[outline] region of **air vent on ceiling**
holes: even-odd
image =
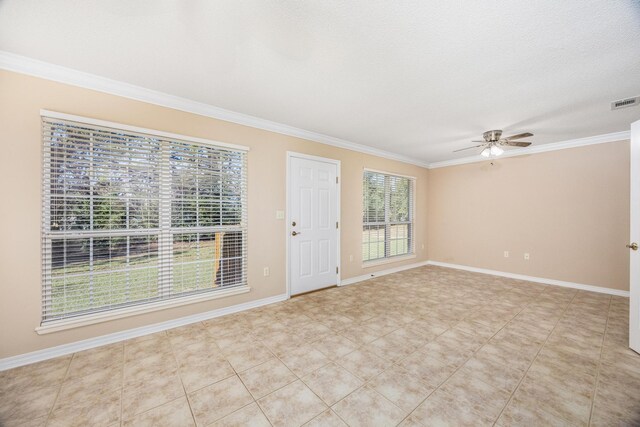
[[[611,104],[611,110],[613,110],[635,106],[640,104],[640,96],[636,96],[638,97],[633,97],[615,101],[614,100]]]

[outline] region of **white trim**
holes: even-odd
[[[411,224],[411,240],[410,238],[411,245],[410,252],[406,254],[398,256],[377,258],[377,259],[369,261],[365,261],[361,259],[361,268],[368,268],[395,262],[399,262],[417,257],[415,225],[416,221],[416,211],[418,202],[417,183],[417,177],[406,175],[397,174],[390,172],[364,167],[363,170],[363,179],[365,173],[369,172],[381,174],[389,176],[395,176],[409,179],[411,184],[411,194],[412,198],[411,203],[412,207],[411,212],[411,221],[407,222]],[[360,193],[364,204],[364,183]],[[362,222],[361,226],[363,230],[365,225]]]
[[[289,296],[285,294],[278,295],[197,314],[163,322],[88,339],[6,358],[0,360],[0,371],[34,363],[113,343],[122,341],[194,323],[287,300]],[[590,291],[625,297],[629,297],[629,292],[600,287],[516,274],[434,261],[424,261],[375,272],[370,274],[354,277],[341,281],[340,286],[350,285],[373,278],[428,265],[457,269],[546,284]]]
[[[411,164],[426,168],[428,164],[408,156],[402,155],[319,133],[228,110],[211,105],[118,81],[92,74],[79,71],[0,50],[0,69],[11,71],[101,92],[186,112],[239,124],[341,148]]]
[[[340,166],[342,160],[339,160],[312,155],[296,152],[291,151],[287,151],[287,158],[294,157],[310,160],[328,163],[333,164]]]
[[[338,180],[336,194],[337,201],[336,206],[337,211],[336,216],[339,226],[337,230],[337,246],[336,251],[338,272],[336,282],[338,286],[341,282],[341,229],[341,188],[342,184],[341,171],[341,160],[327,158],[290,151],[286,151],[286,196],[285,204],[286,208],[285,221],[285,233],[286,251],[285,249],[286,261],[285,277],[286,283],[286,296],[291,297],[290,270],[290,241],[289,237],[291,220],[291,210],[289,205],[290,201],[290,161],[292,157],[318,161],[336,165],[336,174]]]
[[[218,147],[228,148],[241,151],[250,151],[249,147],[240,145],[232,144],[206,139],[167,132],[135,126],[102,120],[52,111],[41,109],[40,112],[41,117],[70,121],[109,128],[119,130],[124,130],[137,133],[177,140],[202,144],[211,145]]]
[[[426,262],[430,265],[467,271],[491,275],[532,282],[576,289],[625,297],[629,297],[629,292],[627,291],[613,289],[609,288],[551,279],[524,275],[493,270],[435,261],[431,261]]]
[[[640,131],[640,119],[631,124],[630,163],[630,226],[629,243],[635,242],[640,244]],[[640,253],[637,251],[629,250],[630,270],[629,274],[630,284],[629,336],[629,347],[636,352],[640,352]]]
[[[505,151],[505,153],[497,157],[487,158],[480,155],[431,163],[427,165],[427,169],[433,169],[445,167],[486,161],[497,160],[504,158],[541,153],[565,149],[612,142],[625,141],[630,139],[630,131],[617,132],[576,139],[558,142],[532,146],[511,151]]]
[[[224,109],[207,104],[91,74],[79,71],[0,50],[0,69],[11,71],[118,96],[186,112],[239,124],[337,147],[414,165],[429,169],[484,161],[488,160],[480,155],[432,163],[418,160],[414,158],[323,134]],[[613,133],[547,144],[507,152],[499,157],[503,158],[552,151],[562,149],[629,139],[629,131]]]
[[[417,177],[415,176],[399,174],[399,173],[392,172],[381,170],[370,168],[364,167],[362,172],[370,172],[382,174],[395,176],[403,178],[407,178],[412,180],[417,181]]]
[[[418,160],[410,156],[403,155],[315,132],[228,110],[207,104],[91,74],[0,50],[0,69],[11,71],[118,96],[190,113],[295,137],[319,143],[414,165],[428,169],[485,161],[485,157],[475,156],[430,163]],[[562,149],[629,139],[629,130],[614,133],[534,146],[504,153],[501,158],[553,151]]]
[[[291,297],[289,265],[290,257],[290,241],[289,236],[291,220],[291,215],[289,206],[290,202],[290,163],[290,155],[288,150],[286,154],[285,177],[285,225],[284,229],[285,237],[285,278],[286,294],[289,298]]]
[[[35,331],[40,335],[76,328],[132,316],[195,303],[216,299],[237,295],[249,292],[252,288],[246,286],[239,286],[228,289],[221,289],[200,294],[183,296],[156,302],[144,303],[138,305],[70,318],[47,322],[42,325],[35,328]]]
[[[346,279],[340,282],[340,286],[344,286],[353,284],[368,280],[377,277],[383,276],[394,273],[402,271],[420,267],[428,265],[428,261],[422,261],[420,262],[414,263],[373,272],[371,273]]]
[[[381,265],[409,260],[409,259],[413,259],[417,257],[415,252],[404,255],[395,256],[368,261],[363,261],[361,265],[362,269],[372,268]],[[413,235],[412,238],[413,241]]]
[[[101,336],[45,349],[6,358],[0,360],[0,371],[50,359],[101,346],[126,340],[198,322],[271,304],[287,300],[288,296],[284,294],[278,295],[231,306],[150,325]]]

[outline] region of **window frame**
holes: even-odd
[[[373,259],[364,260],[364,251],[361,250],[363,267],[368,267],[376,265],[400,261],[406,259],[415,258],[415,233],[416,189],[417,179],[415,176],[405,175],[391,172],[368,168],[364,168],[362,176],[362,204],[363,208],[362,223],[362,233],[364,233],[367,226],[383,226],[385,239],[384,242],[384,256]],[[385,222],[375,221],[366,222],[364,218],[364,213],[366,205],[364,181],[367,173],[371,173],[383,175],[385,183],[384,188],[385,192],[384,196]],[[386,183],[390,177],[407,179],[409,182],[409,202],[410,206],[408,211],[409,221],[390,221],[390,199],[391,193],[387,192],[388,187]],[[408,225],[408,231],[407,241],[408,249],[406,253],[391,255],[390,251],[391,244],[386,242],[391,240],[391,227],[394,225]],[[364,234],[360,245],[364,246]]]
[[[41,334],[48,333],[106,321],[138,314],[249,292],[248,277],[248,248],[247,244],[248,226],[248,199],[247,195],[248,159],[249,147],[122,124],[45,110],[40,110],[41,120],[48,119],[75,122],[79,124],[113,129],[119,132],[129,132],[160,139],[163,146],[159,165],[162,170],[158,183],[160,202],[158,207],[159,223],[157,229],[118,229],[105,231],[94,230],[77,232],[73,230],[65,231],[69,237],[80,233],[84,239],[104,235],[124,234],[131,236],[158,235],[158,257],[163,243],[172,246],[173,236],[195,232],[204,233],[212,233],[222,229],[240,229],[243,234],[243,241],[241,246],[243,266],[241,270],[242,278],[239,285],[199,290],[194,292],[179,293],[169,298],[158,298],[150,300],[133,301],[120,307],[92,310],[83,313],[51,319],[45,319],[45,303],[46,293],[52,290],[52,265],[51,256],[45,261],[44,252],[51,249],[52,235],[50,220],[50,205],[52,198],[50,186],[46,178],[51,173],[50,164],[45,158],[49,146],[41,139],[44,152],[41,169],[43,190],[42,197],[42,294],[41,321],[35,332]],[[223,150],[243,152],[241,187],[241,221],[239,225],[220,225],[195,227],[191,226],[174,226],[171,222],[171,174],[166,175],[169,168],[169,151],[166,146],[172,142],[213,147]],[[166,284],[159,276],[157,282],[159,297]],[[171,254],[171,264],[177,262]],[[169,210],[164,209],[169,205]]]

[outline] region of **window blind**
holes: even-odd
[[[365,170],[363,180],[363,236],[362,245],[363,261],[370,261],[413,253],[413,205],[414,179],[412,178]]]
[[[244,151],[122,129],[43,116],[43,225],[42,260],[43,284],[42,323],[221,289],[246,284],[247,256],[247,157]]]

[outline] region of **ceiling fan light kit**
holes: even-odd
[[[490,150],[490,154],[496,156],[503,154],[504,150],[495,144],[491,146]]]
[[[533,136],[533,133],[523,133],[504,138],[501,138],[502,130],[492,130],[483,133],[484,142],[482,144],[453,151],[456,152],[476,148],[483,147],[480,155],[484,157],[499,156],[505,152],[502,146],[527,147],[532,144],[530,142],[518,141],[514,141],[517,139]],[[481,141],[473,141],[476,142],[483,142]]]

